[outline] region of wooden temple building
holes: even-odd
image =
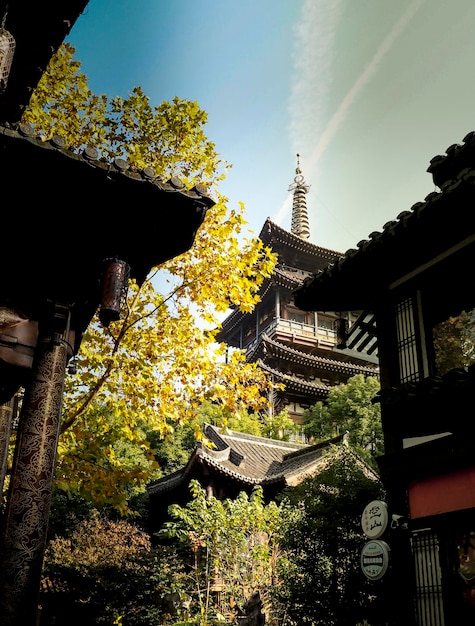
[[[218,499],[235,498],[241,492],[251,493],[255,486],[261,486],[267,503],[274,498],[286,488],[298,485],[306,478],[316,476],[338,458],[344,448],[348,451],[347,436],[346,432],[315,445],[310,445],[294,442],[270,439],[205,424],[203,431],[206,443],[198,442],[186,465],[173,473],[150,483],[147,488],[149,499],[149,524],[152,532],[157,531],[166,519],[168,506],[173,503],[185,506],[191,499],[189,487],[191,480],[196,479],[209,495]],[[372,480],[379,482],[379,476],[355,454],[354,458],[364,474]]]
[[[257,362],[276,382],[285,385],[284,391],[275,392],[270,402],[274,415],[286,408],[294,422],[300,423],[304,410],[319,401],[325,401],[331,386],[344,383],[353,375],[378,376],[377,348],[374,338],[367,339],[367,333],[363,343],[357,333],[344,349],[339,343],[339,330],[351,328],[362,312],[350,309],[343,311],[307,312],[297,308],[293,301],[293,291],[317,269],[322,269],[341,260],[344,254],[311,243],[306,197],[309,190],[297,162],[296,176],[289,190],[293,193],[291,232],[266,219],[259,235],[264,244],[278,254],[278,261],[272,276],[263,283],[259,294],[261,299],[252,313],[243,313],[236,307],[223,322],[217,338],[231,347],[245,350],[248,362]],[[372,319],[364,320],[370,324]]]
[[[437,189],[388,223],[332,265],[322,270],[316,267],[314,275],[295,291],[295,304],[303,311],[323,310],[344,311],[355,309],[370,311],[374,318],[381,372],[381,391],[379,397],[386,453],[377,461],[387,496],[390,525],[380,537],[390,547],[390,563],[387,573],[374,583],[376,589],[386,588],[388,596],[386,624],[397,626],[472,626],[475,622],[475,421],[472,416],[475,399],[475,296],[471,278],[475,263],[475,131],[471,132],[462,141],[447,148],[446,153],[432,158],[428,170]]]

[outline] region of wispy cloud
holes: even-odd
[[[343,0],[305,0],[300,19],[294,30],[294,71],[289,102],[289,132],[291,145],[295,147],[295,152],[307,152],[307,146],[312,146],[323,131],[321,122],[325,117],[328,95],[331,85],[333,61],[335,46],[334,42],[343,7]],[[290,195],[279,210],[275,219],[276,223],[281,223],[289,212],[292,204]]]
[[[331,60],[334,54],[334,41],[343,6],[343,1],[332,2],[328,0],[306,0],[303,7],[301,22],[297,28],[295,48],[296,52],[294,84],[292,88],[290,111],[290,136],[292,146],[309,146],[309,137],[316,141],[309,151],[310,157],[302,153],[302,166],[308,180],[315,181],[318,173],[318,162],[350,113],[352,107],[361,93],[380,69],[385,57],[426,0],[411,1],[408,7],[386,36],[368,64],[361,72],[326,125],[321,125],[325,115],[325,104],[331,84]],[[291,200],[289,196],[277,214],[276,222],[280,224],[291,208]]]

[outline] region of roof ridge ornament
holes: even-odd
[[[296,174],[294,178],[294,182],[290,185],[288,191],[293,192],[293,201],[291,227],[291,233],[303,239],[309,239],[310,235],[310,231],[308,215],[305,196],[311,188],[305,181],[300,168],[300,156],[297,152],[297,161]]]

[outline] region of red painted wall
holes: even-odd
[[[475,507],[475,466],[460,471],[433,477],[411,483],[408,490],[410,515],[411,519],[413,519]]]

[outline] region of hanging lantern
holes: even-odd
[[[338,317],[334,322],[335,332],[336,330],[337,342],[336,347],[339,349],[343,349],[347,348],[348,324],[348,320],[342,317]]]
[[[5,29],[6,12],[2,19],[2,23],[0,27],[0,92],[3,92],[6,88],[14,54],[16,44],[15,40],[9,31]]]
[[[122,301],[125,293],[129,277],[130,268],[126,262],[113,258],[105,260],[102,281],[102,296],[99,317],[103,325],[107,327],[111,321],[115,321],[119,320]]]

